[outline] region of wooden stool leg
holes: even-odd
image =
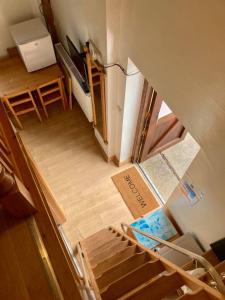
[[[65,92],[64,87],[62,80],[63,79],[59,79],[58,83],[60,88],[61,98],[62,96],[62,102],[64,110],[66,110],[67,105],[67,101]]]
[[[20,129],[22,130],[23,128],[22,124],[17,116],[14,114],[14,117]]]
[[[37,115],[40,122],[42,123],[42,121],[43,121],[41,116],[39,112],[37,106],[35,109]]]
[[[39,112],[36,104],[33,96],[31,92],[29,90],[29,94],[32,101],[33,105],[35,109],[35,111],[37,115],[40,122],[42,122],[42,118]]]
[[[8,108],[12,114],[16,121],[19,128],[22,130],[23,128],[22,124],[17,116],[14,112],[11,106],[8,102],[8,99],[7,98],[3,98],[3,100],[6,104]]]
[[[41,100],[42,107],[44,111],[46,118],[48,118],[48,115],[46,107],[42,98],[42,96],[39,90],[39,88],[37,91],[39,96],[40,102]]]

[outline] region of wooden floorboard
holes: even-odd
[[[34,115],[24,116],[22,120],[24,125],[24,130],[20,132],[22,138],[50,186],[60,205],[64,211],[67,220],[63,227],[68,238],[73,247],[78,239],[86,237],[103,228],[110,225],[117,227],[122,221],[129,223],[134,219],[112,181],[111,176],[130,166],[129,165],[119,168],[115,166],[112,162],[108,163],[104,160],[102,156],[94,136],[94,132],[91,125],[87,120],[78,105],[74,105],[73,110],[64,112],[59,104],[55,104],[49,110],[49,119],[42,124],[38,122]]]

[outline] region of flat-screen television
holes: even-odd
[[[71,40],[68,36],[66,36],[69,50],[69,54],[74,64],[76,70],[76,74],[75,75],[80,84],[86,94],[87,93],[89,92],[89,85],[88,80],[87,67],[83,56],[77,49]]]

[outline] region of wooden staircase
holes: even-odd
[[[90,278],[90,283],[94,290],[97,299],[109,300],[118,299],[123,300],[127,299],[131,300],[157,300],[161,299],[197,300],[208,300],[225,299],[224,295],[213,289],[203,282],[189,275],[185,271],[154,252],[144,247],[128,236],[110,227],[102,230],[87,238],[80,243],[84,258]],[[184,285],[188,286],[191,291],[184,295],[181,288]]]

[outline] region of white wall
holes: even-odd
[[[11,37],[10,33],[8,29],[9,26],[16,23],[27,20],[40,15],[38,8],[37,2],[34,0],[1,0],[0,3],[0,56],[4,56],[8,54],[7,53],[6,49],[14,46],[15,45]]]

